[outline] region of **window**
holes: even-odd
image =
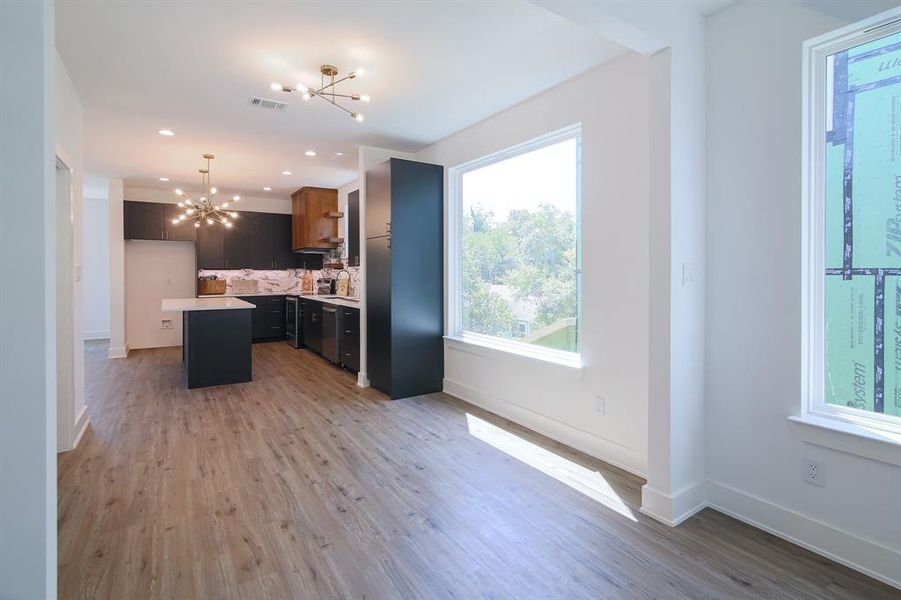
[[[484,343],[501,342],[505,350],[551,357],[577,357],[580,347],[580,245],[579,241],[580,163],[580,131],[573,127],[451,170],[451,206],[453,227],[451,233],[452,284],[450,329],[455,336]]]
[[[847,30],[806,43],[806,186],[808,197],[805,216],[805,351],[807,410],[818,414],[891,429],[901,426],[901,30],[898,20],[852,31]]]

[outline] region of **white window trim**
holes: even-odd
[[[463,230],[462,197],[462,177],[465,173],[557,143],[582,136],[581,122],[572,125],[528,141],[455,166],[448,169],[448,294],[447,318],[448,332],[446,339],[458,344],[466,344],[544,361],[571,368],[579,369],[583,367],[582,354],[562,351],[476,333],[464,331],[462,327],[462,245],[459,238]],[[582,335],[582,290],[581,279],[582,263],[581,240],[581,148],[577,158],[579,165],[578,172],[576,208],[577,244],[576,258],[577,282],[577,311],[578,335],[581,351]]]
[[[901,6],[841,29],[804,42],[803,52],[802,243],[802,391],[801,414],[789,417],[800,437],[807,442],[894,464],[901,465],[901,422],[898,418],[825,403],[825,333],[824,329],[825,247],[825,168],[826,94],[822,93],[827,80],[826,56],[901,31]]]

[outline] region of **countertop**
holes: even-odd
[[[254,309],[255,305],[235,297],[202,297],[198,298],[188,298],[166,299],[162,299],[162,312],[202,311],[215,310]]]
[[[256,292],[258,293],[236,294],[202,295],[197,299],[220,298],[225,299],[242,297],[263,296],[292,296],[342,306],[354,308],[360,308],[362,302],[344,297],[331,295],[303,294],[296,292]]]

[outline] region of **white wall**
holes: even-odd
[[[58,54],[55,57],[55,104],[56,152],[72,171],[70,178],[71,188],[71,222],[67,224],[59,223],[60,227],[71,227],[72,251],[70,268],[74,276],[71,307],[74,332],[74,347],[57,348],[58,360],[71,362],[74,370],[74,396],[71,407],[61,407],[60,414],[65,416],[67,422],[59,422],[60,450],[69,450],[76,444],[87,424],[87,416],[84,393],[83,308],[83,109],[77,93]]]
[[[106,198],[85,198],[84,199],[83,222],[83,297],[84,339],[106,339],[110,337],[110,299],[108,215],[108,202]]]
[[[651,178],[649,224],[650,270],[648,397],[648,452],[647,483],[642,489],[642,511],[668,524],[676,524],[705,506],[706,454],[705,431],[705,295],[704,291],[705,253],[705,28],[701,2],[623,2],[619,0],[535,0],[538,4],[650,58],[650,168]]]
[[[801,127],[802,41],[845,24],[804,7],[798,2],[769,3],[742,2],[708,18],[708,116],[707,297],[708,493],[712,505],[901,585],[901,521],[897,518],[901,487],[901,471],[898,467],[803,443],[785,419],[801,411]],[[804,459],[819,461],[826,485],[818,487],[803,482]]]
[[[446,343],[444,390],[637,474],[645,472],[647,459],[649,231],[649,134],[648,123],[649,59],[630,53],[420,151],[415,159],[453,167],[579,122],[582,126],[582,230],[583,288],[582,352],[584,367],[581,371],[555,366],[533,359],[490,351],[461,350],[457,344]],[[605,413],[598,410],[598,396],[605,398]]]
[[[124,212],[124,181],[120,179],[110,179],[108,189],[108,231],[110,290],[110,346],[108,352],[109,358],[122,358],[126,356],[128,351],[126,339],[125,269]]]
[[[129,240],[125,242],[125,271],[126,337],[129,350],[147,348],[178,346],[182,345],[182,325],[180,313],[162,313],[161,302],[164,298],[195,297],[197,279],[194,242]],[[172,321],[172,329],[162,329],[163,319]]]
[[[0,156],[0,598],[56,598],[57,515],[56,494],[56,427],[54,205],[54,87],[55,61],[52,4],[0,0]]]

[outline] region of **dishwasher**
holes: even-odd
[[[322,344],[321,353],[323,357],[334,363],[339,363],[338,334],[338,315],[337,306],[329,304],[322,304]]]

